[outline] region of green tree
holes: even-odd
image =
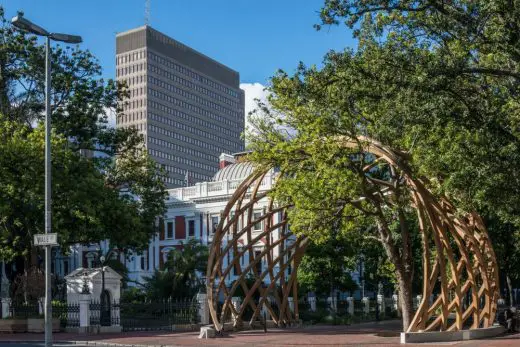
[[[156,270],[152,276],[146,279],[145,288],[148,297],[152,299],[167,299],[173,297],[188,297],[193,295],[200,287],[204,285],[201,281],[201,275],[206,270],[208,257],[208,248],[195,239],[190,239],[185,243],[181,242],[181,249],[174,249],[169,252],[167,260],[164,266],[164,270]]]
[[[351,292],[357,289],[357,284],[351,279],[350,272],[356,268],[356,258],[357,252],[354,248],[354,243],[346,238],[342,235],[334,235],[323,244],[311,244],[307,247],[306,251],[298,268],[298,284],[306,291],[312,291],[318,294],[332,296],[334,290],[347,291]]]
[[[162,180],[164,173],[147,154],[143,146],[143,139],[135,129],[114,129],[107,127],[108,112],[123,114],[127,90],[125,86],[100,79],[101,69],[96,59],[89,51],[56,45],[52,48],[52,86],[51,90],[52,120],[52,188],[53,192],[52,217],[53,230],[59,233],[59,241],[65,251],[70,244],[95,242],[108,238],[111,245],[121,251],[140,250],[147,246],[150,238],[156,232],[155,219],[164,213],[165,186]],[[1,224],[0,257],[5,261],[17,261],[17,269],[22,271],[32,256],[34,264],[36,251],[32,247],[32,235],[43,232],[44,200],[44,134],[41,122],[44,108],[44,50],[35,37],[15,30],[5,18],[3,8],[0,7],[0,112],[0,138],[0,218]],[[94,156],[82,155],[89,150]],[[131,229],[132,237],[127,236]]]
[[[491,240],[493,243],[501,276],[502,283],[507,289],[507,299],[512,306],[515,302],[513,296],[513,288],[517,288],[520,284],[520,233],[517,226],[510,223],[505,223],[495,216],[489,215],[486,221],[486,225],[490,233]]]
[[[170,251],[165,265],[166,270],[172,274],[173,274],[173,292],[178,296],[185,297],[193,294],[193,292],[203,285],[200,275],[202,273],[206,270],[209,253],[208,247],[204,245],[198,240],[194,239],[190,239],[185,243],[181,243],[181,248]]]
[[[284,175],[274,194],[282,203],[292,203],[294,207],[290,214],[293,229],[316,238],[326,238],[332,223],[339,222],[343,232],[354,231],[357,224],[364,223],[376,226],[372,236],[381,242],[389,259],[395,267],[403,311],[403,323],[405,330],[411,319],[411,293],[414,274],[412,245],[416,228],[407,190],[397,180],[393,195],[371,200],[375,187],[362,169],[367,165],[374,165],[362,142],[354,149],[345,149],[335,143],[339,135],[353,140],[364,135],[409,156],[410,173],[417,177],[429,177],[428,187],[436,193],[447,195],[462,210],[494,211],[502,221],[518,224],[520,196],[518,122],[518,30],[518,6],[506,1],[326,1],[321,14],[322,24],[334,24],[344,21],[353,29],[359,43],[358,49],[327,53],[321,69],[301,64],[293,76],[281,71],[271,79],[271,110],[261,104],[257,113],[264,114],[256,120],[256,133],[249,134],[253,158],[258,163],[280,167]],[[369,174],[383,177],[400,176],[377,166]]]

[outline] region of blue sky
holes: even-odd
[[[349,31],[344,27],[333,27],[317,32],[312,27],[318,20],[318,13],[323,0],[151,0],[151,26],[240,72],[242,82],[258,82],[264,84],[279,67],[291,73],[300,61],[310,64],[319,64],[324,54],[330,49],[340,50],[354,44]],[[90,49],[100,60],[106,77],[114,77],[115,34],[144,24],[144,0],[0,0],[6,11],[8,18],[15,15],[17,10],[23,10],[26,17],[51,31],[59,31],[81,35],[84,39],[82,47]]]
[[[318,12],[324,0],[151,0],[150,23],[152,27],[238,71],[241,77],[242,88],[246,90],[246,112],[249,108],[252,98],[261,97],[263,87],[271,76],[280,68],[290,73],[294,71],[300,60],[309,65],[321,63],[324,55],[330,49],[341,50],[355,45],[350,32],[345,26],[325,28],[318,32],[312,26],[319,22]],[[100,60],[105,78],[113,78],[115,67],[115,34],[144,24],[145,0],[0,0],[0,4],[4,6],[8,18],[14,16],[18,10],[23,10],[27,18],[49,30],[81,35],[84,39],[83,48],[91,50]]]

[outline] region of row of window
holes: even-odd
[[[144,94],[145,88],[142,87],[138,88],[134,88],[129,90],[130,97],[132,98],[145,95]]]
[[[187,170],[174,166],[162,164],[161,166],[168,172],[176,174],[180,174],[185,175]],[[209,181],[211,178],[211,176],[204,175],[196,172],[188,172],[188,178],[194,178],[199,181]]]
[[[121,77],[126,75],[140,72],[145,70],[146,66],[143,62],[139,64],[135,64],[124,67],[118,68],[116,70],[116,77]]]
[[[183,123],[177,122],[172,119],[154,114],[149,112],[149,118],[155,121],[186,131],[205,138],[213,141],[222,143],[227,146],[231,148],[240,148],[240,144],[229,140],[227,138],[213,134],[185,124]],[[234,136],[229,130],[221,128],[221,129],[225,130],[224,134],[230,136]],[[204,148],[209,148],[209,147],[204,146]],[[214,145],[210,147],[215,147]],[[210,148],[212,150],[215,148]],[[186,115],[188,117],[190,116]]]
[[[121,123],[125,123],[142,120],[144,119],[144,116],[142,111],[138,112],[130,112],[128,113],[120,114],[117,116],[117,120],[118,124]]]
[[[212,91],[188,80],[178,76],[170,72],[152,64],[149,64],[149,70],[154,73],[162,77],[165,77],[172,81],[173,81],[190,89],[195,90],[210,97],[226,104],[235,108],[239,108],[239,103]]]
[[[202,158],[211,162],[218,162],[218,157],[207,154],[184,146],[180,146],[171,142],[149,136],[148,138],[148,142],[156,145],[165,147],[182,153],[186,153],[192,156]]]
[[[205,98],[189,92],[172,84],[168,83],[149,75],[148,78],[148,84],[157,86],[170,92],[174,93],[183,97],[187,99],[192,100],[199,105],[203,105],[207,108],[213,109],[221,113],[232,117],[239,118],[242,113],[227,108],[208,100]]]
[[[151,52],[148,52],[148,58],[149,62],[154,61],[160,64],[183,74],[193,79],[201,82],[211,87],[234,97],[237,98],[239,97],[239,93],[234,90],[227,87],[219,83],[200,75],[192,70],[176,63],[168,59],[166,59]]]
[[[153,149],[148,149],[149,154],[155,157],[173,161],[196,168],[201,169],[208,171],[215,171],[217,167],[205,164],[185,158],[173,155],[159,150]]]
[[[146,55],[144,50],[139,50],[141,51],[136,51],[129,53],[121,55],[116,56],[116,65],[124,64],[127,63],[144,59]]]
[[[202,148],[206,148],[205,146],[211,149],[213,149],[220,153],[225,151],[220,147],[211,145],[203,141],[198,140],[163,128],[156,126],[152,124],[148,124],[148,131],[163,135],[189,144]],[[218,160],[210,160],[215,162]]]
[[[125,83],[127,87],[128,87],[144,83],[146,80],[144,75],[136,75],[138,76],[133,76],[128,78],[124,78],[120,80],[121,83]]]
[[[209,128],[217,131],[222,134],[235,138],[238,138],[239,133],[236,131],[232,131],[227,128],[212,123],[197,117],[192,116],[188,114],[161,104],[154,101],[150,102],[149,100],[149,105],[151,104],[154,108],[159,109],[164,112],[170,115],[181,118],[191,123],[205,128]],[[149,112],[149,118],[157,121],[163,123],[167,124],[171,126],[176,126],[173,120],[169,118],[165,117]]]
[[[210,118],[214,120],[236,128],[240,127],[240,122],[232,121],[227,118],[211,112],[205,109],[191,103],[185,102],[167,94],[161,92],[152,88],[148,88],[148,95],[154,97],[158,99],[163,100],[175,105],[199,114],[200,115]]]
[[[165,238],[168,239],[175,239],[174,229],[174,225],[173,221],[168,221],[166,224],[166,231]],[[187,237],[191,237],[195,236],[195,221],[193,220],[188,220],[186,225],[187,229]]]
[[[175,133],[166,129],[156,126],[152,124],[148,124],[148,131],[164,135],[171,138],[175,138]]]
[[[180,186],[181,186],[185,183],[184,182],[182,179],[178,179],[170,177],[165,177],[164,180],[165,183],[174,184]]]
[[[126,102],[123,105],[123,110],[125,111],[138,108],[143,107],[145,106],[145,102],[144,99],[134,99],[134,100]]]

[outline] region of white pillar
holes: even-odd
[[[288,304],[290,311],[294,313],[294,301],[293,297],[288,297]]]
[[[80,326],[80,330],[88,330],[85,328],[88,328],[90,324],[90,306],[91,298],[90,294],[80,294],[80,298],[79,302],[80,308],[79,316]]]
[[[416,305],[415,309],[419,309],[418,308],[421,303],[422,299],[422,295],[417,295],[416,298]]]
[[[264,316],[266,320],[270,320],[271,318],[271,316],[269,311],[267,308],[267,303],[271,304],[271,301],[269,297],[268,296],[265,300],[264,304],[263,302],[261,313],[262,315],[261,319],[262,318],[263,320]]]
[[[384,296],[380,294],[378,294],[377,297],[377,303],[380,315],[385,313]]]
[[[393,294],[392,296],[393,304],[393,311],[395,311],[399,312],[399,303],[398,296],[397,294]]]
[[[352,297],[347,297],[347,305],[348,303],[347,310],[349,315],[352,316],[354,315],[354,298]]]
[[[362,297],[363,309],[364,314],[368,314],[370,310],[370,301],[368,297],[364,297],[363,299]]]
[[[37,302],[38,302],[38,311],[39,315],[43,315],[44,313],[44,305],[45,299],[44,297],[40,297]]]
[[[198,312],[200,319],[200,324],[205,325],[209,324],[209,305],[207,299],[207,294],[203,293],[198,293],[197,296],[198,308]]]
[[[312,296],[308,297],[311,313],[312,312],[316,312],[316,298],[315,296]]]
[[[9,298],[1,298],[2,308],[2,313],[1,311],[2,317],[3,318],[9,318],[10,316],[10,309],[11,299]]]
[[[337,312],[337,298],[335,297],[328,297],[327,300],[328,307],[331,312]]]
[[[240,310],[241,301],[241,297],[232,297],[231,301],[235,311],[239,312]],[[242,325],[241,324],[241,322],[239,318],[236,314],[232,313],[232,319],[233,325],[234,327]]]

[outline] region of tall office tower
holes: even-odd
[[[118,81],[125,81],[128,87],[130,96],[123,108],[123,113],[117,116],[116,127],[135,127],[144,136],[147,150],[151,156],[167,170],[168,176],[166,183],[169,188],[210,180],[218,169],[219,157],[220,153],[236,153],[244,150],[244,141],[240,138],[244,128],[244,92],[239,87],[239,73],[179,42],[147,26],[143,26],[116,35],[116,77]]]

